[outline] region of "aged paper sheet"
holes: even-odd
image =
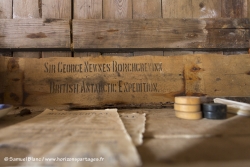
[[[147,114],[143,113],[145,114],[133,113],[120,113],[120,118],[121,118],[124,125],[128,133],[131,137],[134,144],[134,145],[138,146],[142,144],[143,142],[143,134],[145,131],[145,123],[146,119],[145,115]]]
[[[139,166],[141,163],[139,156],[135,147],[134,146],[130,137],[127,133],[116,109],[110,110],[68,111],[59,111],[47,109],[39,115],[29,120],[23,122],[0,130],[0,165],[12,165],[45,166],[75,166],[73,167],[88,166]]]

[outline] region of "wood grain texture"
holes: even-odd
[[[32,19],[41,18],[41,12],[42,8],[41,1],[37,0],[13,0],[13,19]],[[13,52],[13,57],[24,57],[35,58],[39,58],[41,57],[41,53],[39,52]]]
[[[222,17],[225,18],[243,18],[247,17],[247,11],[248,13],[247,6],[247,0],[222,0]]]
[[[249,27],[249,20],[245,20],[248,22],[243,22],[237,20],[223,19],[219,20],[203,19],[159,19],[137,20],[124,19],[122,20],[74,20],[73,23],[74,49],[79,50],[107,49],[115,49],[119,50],[124,49],[154,49],[187,48],[194,48],[198,49],[205,48],[211,49],[212,48],[248,48],[249,44],[247,40],[249,37],[249,28],[243,28],[245,26]],[[232,27],[238,27],[242,26],[242,28],[230,28]],[[221,24],[214,24],[219,23]]]
[[[42,18],[49,18],[66,19],[71,19],[71,9],[72,9],[71,5],[71,1],[69,0],[42,0]]]
[[[68,20],[42,19],[0,19],[0,31],[1,37],[0,44],[0,48],[5,49],[21,50],[24,49],[35,49],[39,50],[44,49],[62,49],[60,50],[70,49],[70,28]],[[15,27],[19,27],[18,29]]]
[[[99,0],[74,0],[74,19],[102,19],[103,7],[103,2]],[[94,56],[98,56],[102,53],[96,52],[74,52],[74,57],[83,57]]]
[[[5,92],[5,103],[11,103],[27,105],[57,105],[70,104],[79,105],[87,107],[105,107],[110,106],[115,107],[121,104],[125,106],[139,106],[145,104],[160,105],[174,101],[174,97],[184,95],[222,97],[235,96],[248,97],[250,92],[249,88],[250,84],[249,76],[250,70],[249,66],[250,62],[250,55],[232,55],[228,56],[215,54],[205,55],[202,54],[198,55],[157,56],[101,56],[74,58],[46,58],[38,59],[10,58],[4,57]],[[23,94],[17,92],[24,92]]]
[[[128,18],[132,19],[132,0],[103,0],[103,18],[106,19],[125,19],[123,18],[130,19]]]
[[[12,17],[12,1],[10,0],[1,0],[0,3],[0,19],[11,19]]]
[[[8,0],[0,0],[0,19],[12,19],[12,1]],[[11,57],[12,55],[12,53],[10,52],[0,52],[0,56],[7,56]]]
[[[133,19],[144,18],[148,19],[155,18],[162,18],[162,6],[161,0],[143,0],[137,1],[139,0],[133,0]]]
[[[39,11],[40,4],[39,6],[39,0],[13,0],[13,19],[21,19],[30,18],[28,19],[36,18],[40,18],[41,14],[40,12],[39,14],[40,9]]]
[[[192,18],[192,0],[162,0],[162,17],[165,18]],[[165,51],[164,54],[168,56],[175,55],[191,54],[191,52],[183,51]]]
[[[61,19],[70,19],[72,18],[71,14],[72,14],[71,10],[72,8],[71,4],[72,5],[70,0],[43,0],[42,3],[42,16],[45,20],[46,18]],[[71,57],[73,53],[69,52],[42,52],[42,57]]]
[[[102,19],[102,1],[100,0],[74,0],[74,19]]]
[[[191,51],[164,51],[164,56],[172,56],[185,55],[192,54],[195,52]]]
[[[132,19],[132,14],[133,16],[132,9],[132,2],[133,4],[132,0],[103,0],[103,18],[106,19]],[[118,52],[120,53],[111,53],[112,54],[124,56],[132,56],[130,55],[134,53],[124,53]],[[110,53],[103,53],[102,55],[110,55]]]
[[[247,10],[248,12],[247,17],[250,18],[250,0],[247,0]]]
[[[158,18],[162,18],[162,5],[161,0],[143,0],[137,1],[139,0],[133,0],[133,19],[149,19]],[[161,55],[161,56],[163,55],[163,51],[149,51],[147,52],[134,52],[134,55],[159,55],[157,56]]]
[[[193,18],[220,18],[221,16],[221,0],[192,0],[192,4]]]
[[[192,0],[162,0],[162,8],[163,18],[192,18]]]

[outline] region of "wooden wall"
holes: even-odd
[[[139,0],[70,0],[1,0],[0,5],[0,19],[30,19],[39,18],[74,19],[149,19],[174,18],[244,18],[249,17],[250,10],[248,7],[250,3],[249,0]],[[201,51],[203,50],[196,51],[191,49],[182,51],[183,49],[172,51],[166,51],[158,49],[155,51],[149,49],[146,53],[145,51],[127,50],[119,51],[119,53],[115,53],[115,50],[98,52],[60,52],[60,54],[57,52],[0,52],[0,55],[18,57],[70,57],[74,56],[79,57],[93,55],[107,55],[134,56],[147,54],[154,55],[164,55],[168,56],[170,55],[189,54],[204,53],[233,54],[243,54],[247,53],[247,50],[237,49],[233,51],[221,50],[217,49],[216,51]]]
[[[20,105],[64,104],[73,103],[82,104],[81,99],[87,99],[82,105],[100,106],[124,104],[125,105],[160,104],[173,102],[173,96],[182,95],[237,96],[250,96],[249,88],[249,60],[250,36],[250,0],[0,0],[0,61],[0,101]],[[122,70],[107,74],[100,71],[94,74],[64,74],[54,70],[62,62],[66,64],[84,62],[105,66],[114,67],[116,62],[120,65],[135,63],[149,64],[155,62],[156,69],[143,73],[139,70],[133,73]],[[53,84],[59,82],[78,87],[81,78],[86,78],[97,85],[103,82],[108,91],[95,94],[89,98],[88,94],[81,94],[73,95],[69,92],[63,95],[54,93]],[[133,92],[133,85],[143,84],[152,86],[152,92]],[[126,84],[130,84],[131,88],[127,93]],[[157,66],[162,66],[162,69],[157,72]],[[45,58],[43,59],[26,59],[24,58]],[[125,92],[115,92],[120,90],[121,88]]]

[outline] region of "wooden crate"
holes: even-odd
[[[0,101],[17,105],[33,105],[72,104],[87,107],[123,106],[127,107],[144,106],[164,106],[168,103],[172,103],[175,96],[182,95],[213,96],[238,96],[245,97],[249,96],[249,75],[250,71],[248,50],[249,46],[250,29],[249,11],[247,7],[250,3],[246,0],[229,0],[144,0],[140,1],[134,0],[76,0],[72,1],[64,0],[1,0],[0,5],[0,65],[1,84],[0,89]]]

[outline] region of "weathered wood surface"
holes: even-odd
[[[42,12],[42,6],[41,1],[37,0],[14,0],[13,3],[13,19],[36,19],[41,18]],[[42,52],[13,52],[13,57],[19,57],[40,58],[42,54],[40,53]]]
[[[1,0],[0,3],[0,19],[8,19],[12,18],[12,1],[8,0]]]
[[[26,19],[41,18],[41,4],[39,4],[39,0],[13,0],[13,19]]]
[[[12,5],[13,5],[12,1],[8,0],[1,0],[0,3],[0,19],[11,19],[12,17]],[[11,52],[10,52],[0,52],[0,56],[10,56],[11,58],[12,54]]]
[[[162,0],[162,8],[163,18],[192,18],[192,0]]]
[[[99,0],[74,0],[74,13],[73,18],[76,19],[102,19],[103,15],[103,2]],[[102,54],[99,52],[74,52],[74,57],[81,57],[94,56],[98,56]]]
[[[161,4],[162,6],[161,0],[143,0],[139,1],[137,0],[133,0],[133,19],[149,19],[158,18],[162,18],[162,13]],[[145,52],[146,51],[142,52],[134,52],[134,55],[137,56],[142,55],[146,55],[163,56],[163,51],[149,51]]]
[[[133,0],[133,19],[145,18],[145,19],[162,18],[162,4],[161,0],[143,0],[137,1],[139,0]]]
[[[42,0],[42,18],[49,18],[66,19],[71,19],[71,12],[72,8],[71,5],[71,1],[69,0]]]
[[[227,18],[242,18],[247,17],[247,13],[249,9],[247,7],[247,0],[222,0],[222,17]]]
[[[103,0],[103,18],[106,19],[122,19],[126,18],[128,19],[132,19],[132,0]]]
[[[221,16],[221,0],[192,0],[192,4],[193,18],[220,18]]]
[[[71,1],[67,0],[43,0],[42,3],[42,18],[47,19],[45,18],[62,19],[68,19],[70,20],[72,18],[71,15],[72,14],[71,9],[72,11]],[[69,52],[42,52],[42,57],[59,57],[71,57],[73,53]]]
[[[186,48],[200,49],[237,48],[249,48],[249,19],[232,20],[228,19],[184,19],[162,19],[134,20],[124,20],[73,20],[73,42],[75,50],[111,49],[121,50],[122,49],[155,49]]]
[[[110,56],[100,56],[76,58],[47,58],[37,59],[7,58],[1,57],[1,61],[4,61],[5,80],[4,101],[7,103],[25,105],[53,105],[70,104],[81,105],[86,107],[97,106],[116,106],[121,104],[128,106],[132,105],[139,106],[142,104],[163,104],[173,102],[174,97],[180,95],[187,95],[230,96],[249,96],[250,77],[249,73],[250,55],[237,55],[227,56],[212,54],[210,55],[162,56],[136,56],[132,57]]]
[[[70,50],[71,45],[70,36],[70,29],[69,20],[47,19],[0,19],[0,48],[8,50],[9,49],[17,50],[28,49],[35,49],[39,50],[46,49],[51,49]]]
[[[131,0],[103,0],[103,19],[132,19],[133,12],[132,14],[133,3],[132,5],[133,1]],[[133,53],[124,52],[114,53],[109,53],[107,52],[102,54],[103,56],[108,55],[126,56],[133,56]]]

